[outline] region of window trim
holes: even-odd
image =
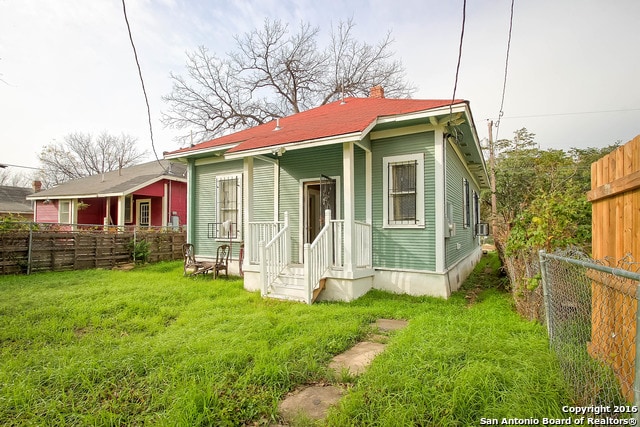
[[[471,225],[471,205],[470,201],[471,197],[470,182],[465,178],[463,178],[463,190],[462,194],[463,202],[462,206],[463,212],[463,228],[469,228]]]
[[[124,222],[127,223],[132,223],[134,215],[132,214],[134,213],[133,194],[129,194],[129,195],[124,196]],[[127,213],[127,204],[129,208]]]
[[[73,202],[70,200],[59,200],[58,205],[58,223],[63,224],[72,224],[72,214]],[[62,206],[63,204],[68,205],[67,213],[67,217],[63,222],[62,213]]]
[[[424,174],[424,153],[416,153],[414,154],[400,155],[383,157],[383,228],[396,229],[425,228],[425,218],[424,193],[425,189]],[[389,166],[398,163],[410,162],[411,161],[416,161],[416,216],[415,223],[409,224],[394,223],[390,220],[389,215]]]
[[[152,202],[150,198],[146,198],[148,199],[137,199],[136,202],[136,226],[141,227],[152,227]],[[141,219],[141,204],[145,204],[143,203],[148,203],[149,209],[148,211],[149,221],[148,225],[141,225],[140,221]]]
[[[231,179],[237,179],[236,210],[236,225],[237,231],[236,236],[231,239],[232,242],[239,242],[243,241],[243,173],[231,173],[233,174],[219,175],[215,177],[215,210],[217,227],[221,227],[221,207],[219,202],[220,198],[220,182]],[[214,239],[217,241],[230,241],[230,239],[226,237],[222,237],[220,234],[220,230],[216,230],[216,236]]]

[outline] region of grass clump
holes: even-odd
[[[124,271],[97,270],[0,277],[0,425],[213,425],[217,426],[266,425],[278,422],[277,405],[285,394],[303,384],[332,381],[348,382],[348,392],[326,421],[330,425],[477,425],[481,417],[518,416],[557,416],[562,403],[569,405],[542,327],[523,320],[514,313],[509,295],[492,289],[483,289],[470,307],[463,291],[446,300],[390,294],[374,290],[353,303],[323,303],[308,305],[264,299],[243,289],[241,279],[183,278],[181,263],[161,263]],[[326,367],[332,357],[354,345],[371,331],[370,323],[379,317],[409,319],[409,326],[389,337],[388,346],[363,375],[354,378],[331,374]]]

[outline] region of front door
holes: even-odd
[[[324,226],[324,211],[328,209],[331,211],[331,218],[336,219],[336,180],[326,176],[322,175],[320,179],[316,181],[309,181],[304,184],[304,201],[303,206],[304,210],[303,214],[304,220],[304,243],[311,243],[315,238]]]

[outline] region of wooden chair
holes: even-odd
[[[217,251],[215,264],[213,265],[214,277],[217,278],[220,272],[223,271],[225,272],[225,275],[228,279],[228,265],[230,253],[230,246],[225,244],[218,247]]]
[[[182,245],[182,250],[184,262],[183,276],[194,276],[198,274],[203,274],[209,272],[213,268],[213,264],[209,262],[197,261],[195,257],[195,250],[193,244],[186,243]]]

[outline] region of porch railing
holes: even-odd
[[[319,288],[321,280],[326,272],[334,263],[333,250],[334,252],[333,235],[334,223],[330,220],[331,216],[331,211],[326,209],[325,214],[325,225],[318,234],[313,242],[304,244],[304,272],[305,288],[307,291],[307,303],[312,304],[314,291]]]
[[[263,241],[266,242],[270,242],[280,231],[284,225],[284,221],[280,221],[276,222],[249,222],[249,238],[247,239],[248,247],[245,247],[245,254],[250,264],[259,264],[260,262],[259,243]]]
[[[262,295],[268,294],[268,289],[275,281],[281,271],[285,269],[290,262],[291,258],[290,249],[290,235],[288,213],[284,212],[284,223],[278,233],[268,242],[264,240],[260,241],[258,245],[258,251],[260,258],[260,273],[262,281]]]
[[[372,232],[371,225],[365,222],[359,221],[355,221],[354,226],[355,242],[354,267],[359,268],[370,268],[372,264],[372,248],[371,244],[372,240],[371,234]],[[333,266],[337,268],[344,268],[344,220],[332,220],[333,231],[334,261]]]

